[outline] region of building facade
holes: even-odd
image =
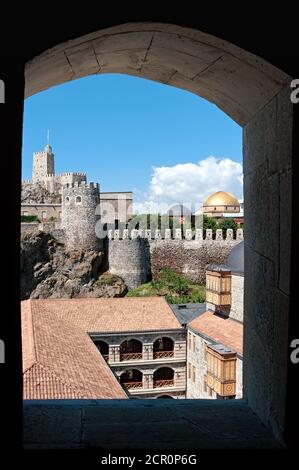
[[[243,394],[243,303],[244,277],[244,242],[240,242],[231,252],[226,266],[209,266],[206,272],[206,310],[187,324],[187,398],[214,398],[227,399],[242,398]]]
[[[133,332],[126,334],[107,334],[93,335],[92,339],[116,376],[121,384],[125,389],[130,397],[137,398],[185,398],[186,384],[186,341],[185,332],[180,328],[176,330],[162,330],[154,332]]]
[[[236,223],[240,224],[244,224],[243,207],[243,203],[240,203],[236,197],[232,194],[228,192],[221,191],[217,191],[209,196],[203,203],[202,210],[204,215],[218,219],[227,218],[232,218]]]

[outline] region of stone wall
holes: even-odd
[[[227,241],[205,240],[200,242],[195,240],[190,241],[182,240],[153,240],[150,244],[151,266],[152,277],[156,278],[161,270],[166,267],[170,267],[175,271],[184,275],[193,282],[205,283],[205,276],[206,266],[211,263],[220,264],[225,263],[233,247],[240,242],[237,240]]]
[[[162,239],[160,230],[156,230],[154,237],[150,230],[135,230],[130,231],[126,230],[108,230],[107,247],[106,251],[109,262],[109,270],[113,273],[118,274],[127,280],[129,290],[153,278],[157,278],[160,271],[165,267],[169,267],[182,274],[194,282],[204,283],[206,266],[211,263],[224,264],[233,247],[243,240],[243,230],[238,230],[236,239],[233,238],[232,230],[228,230],[224,240],[222,232],[217,230],[216,239],[212,240],[212,231],[208,229],[204,240],[202,229],[198,229],[195,234],[190,230],[186,231],[185,238],[182,238],[181,230],[176,231],[175,239],[171,239],[170,229]]]
[[[245,224],[249,227],[244,244],[245,248],[244,329],[244,372],[245,394],[249,404],[263,422],[269,424],[277,436],[282,436],[285,424],[285,411],[289,340],[288,336],[291,248],[292,206],[292,159],[293,107],[290,98],[290,89],[289,84],[267,104],[244,128],[244,180]]]
[[[231,308],[229,313],[229,317],[239,321],[243,323],[244,301],[244,275],[238,274],[232,274],[231,283]]]
[[[24,204],[24,202],[21,206],[21,215],[32,215],[37,216],[40,221],[47,221],[52,218],[56,220],[61,220],[61,204]]]

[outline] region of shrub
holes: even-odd
[[[223,219],[219,222],[218,227],[220,229],[222,229],[223,235],[224,236],[226,236],[226,230],[229,229],[233,229],[234,236],[236,235],[236,231],[238,227],[238,225],[233,219],[227,218],[228,219]]]
[[[25,223],[36,222],[40,222],[40,221],[36,215],[21,215],[21,222],[27,222]]]

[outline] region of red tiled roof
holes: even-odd
[[[193,330],[203,334],[211,339],[232,349],[242,356],[243,354],[243,324],[229,318],[224,318],[216,314],[211,311],[207,311],[190,322],[188,326]]]
[[[22,335],[23,359],[24,399],[32,399],[45,398],[49,399],[74,398],[93,398],[98,399],[127,398],[127,396],[87,333],[73,326],[71,321],[62,320],[53,312],[43,309],[39,309],[36,301],[27,300],[22,303]]]
[[[115,376],[89,337],[88,333],[103,332],[144,331],[175,329],[182,328],[166,301],[162,298],[147,298],[89,299],[59,299],[27,300],[22,302],[22,334],[23,354],[24,398],[28,399],[43,398],[128,398]]]
[[[164,298],[160,297],[134,298],[127,297],[125,298],[111,298],[57,299],[31,300],[31,309],[41,315],[45,312],[48,315],[55,315],[62,320],[69,322],[74,326],[89,332],[114,332],[141,331],[180,329],[181,325],[175,316],[173,312]]]

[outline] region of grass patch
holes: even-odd
[[[205,286],[203,285],[191,283],[186,277],[175,272],[169,268],[164,268],[157,279],[141,285],[127,293],[126,297],[140,297],[163,296],[170,303],[178,304],[183,303],[203,303],[205,300]]]

